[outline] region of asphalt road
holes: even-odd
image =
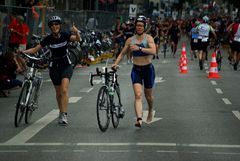
[[[103,63],[84,68],[79,68],[75,69],[70,88],[69,111],[68,113],[69,125],[65,127],[59,126],[57,123],[58,112],[55,97],[54,89],[49,79],[47,71],[43,73],[44,81],[39,102],[40,108],[34,113],[31,124],[15,128],[13,122],[16,104],[20,90],[14,90],[8,98],[0,98],[0,126],[2,127],[0,131],[0,161],[53,161],[57,160],[86,161],[161,161],[240,161],[240,101],[239,96],[240,88],[239,84],[240,80],[240,76],[239,71],[234,71],[227,61],[227,52],[223,50],[224,57],[223,62],[223,68],[219,73],[222,77],[218,79],[208,79],[209,66],[211,59],[211,50],[209,54],[209,59],[204,66],[204,70],[200,71],[197,60],[190,61],[190,53],[189,46],[187,46],[188,67],[188,74],[180,74],[177,66],[181,52],[181,44],[179,44],[177,57],[173,58],[169,52],[165,60],[161,52],[160,59],[153,61],[156,73],[156,83],[154,89],[155,102],[154,103],[155,117],[153,122],[149,124],[144,123],[142,128],[138,129],[134,127],[135,119],[133,104],[134,97],[130,79],[131,65],[127,65],[125,59],[122,63],[119,72],[119,79],[121,90],[122,102],[126,111],[126,115],[120,122],[119,128],[115,129],[111,126],[104,134],[98,128],[96,117],[96,101],[98,90],[101,85],[99,81],[95,81],[95,86],[89,86],[88,79],[89,72],[94,72],[96,67],[101,67],[105,65],[103,61]],[[147,110],[147,104],[144,99],[144,110]],[[109,60],[110,65],[113,60]]]

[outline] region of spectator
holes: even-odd
[[[30,31],[28,26],[25,22],[24,24],[24,17],[20,15],[18,17],[17,15],[17,20],[19,24],[18,32],[17,32],[21,37],[19,40],[19,50],[25,50],[27,45],[27,36],[29,35],[29,31]]]
[[[19,39],[21,38],[20,35],[19,35],[15,32],[18,30],[19,26],[19,24],[16,18],[16,15],[15,14],[11,14],[10,17],[10,24],[8,26],[8,30],[10,31],[9,42],[8,47],[13,51],[15,51],[19,46]]]
[[[21,87],[23,82],[17,79],[16,78],[16,72],[20,71],[19,70],[18,63],[17,63],[15,58],[13,52],[8,52],[0,57],[0,87],[5,93],[5,95],[8,95],[8,90],[18,87]]]

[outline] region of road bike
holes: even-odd
[[[28,69],[25,75],[22,88],[16,106],[16,108],[14,120],[15,127],[19,127],[20,126],[25,114],[25,122],[27,125],[30,121],[33,113],[38,107],[38,100],[40,92],[41,87],[43,82],[43,79],[41,74],[40,69],[45,69],[46,67],[46,58],[42,57],[40,58],[33,56],[28,55],[24,53],[20,54],[25,58],[26,58]]]
[[[111,118],[113,126],[115,128],[117,128],[118,127],[120,118],[124,118],[124,111],[122,107],[121,99],[120,88],[118,81],[118,75],[116,74],[117,70],[111,69],[113,70],[108,70],[107,68],[103,67],[103,71],[101,72],[98,67],[97,69],[96,67],[96,74],[94,74],[90,73],[89,77],[89,81],[92,86],[93,86],[93,77],[97,77],[96,76],[101,78],[103,84],[99,90],[97,100],[97,107],[96,105],[97,113],[97,119],[98,125],[101,131],[104,132],[108,129],[110,121]]]

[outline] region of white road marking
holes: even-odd
[[[46,79],[48,80],[44,80],[44,82],[51,82],[51,79]]]
[[[29,151],[25,150],[0,150],[0,153],[27,153]]]
[[[207,74],[209,74],[209,71],[206,71]]]
[[[213,152],[213,154],[220,155],[240,155],[240,153],[226,152]]]
[[[129,150],[101,150],[98,152],[103,153],[128,153],[131,151]]]
[[[222,90],[220,88],[216,88],[216,92],[219,94],[223,94]]]
[[[18,134],[6,142],[4,143],[7,145],[21,145],[25,143],[35,135],[42,129],[46,126],[51,122],[57,118],[59,113],[59,110],[53,110],[43,117],[26,128]]]
[[[79,101],[82,97],[70,97],[69,99],[69,103],[75,103]]]
[[[232,111],[235,116],[240,120],[240,112],[238,111]]]
[[[98,80],[93,80],[93,84],[100,84],[101,82],[101,80],[97,79]]]
[[[73,152],[75,152],[78,153],[76,152],[82,153],[87,151],[83,150],[73,150]]]
[[[233,104],[228,100],[230,99],[224,98],[222,98],[223,102],[228,105],[229,105]]]
[[[152,121],[151,122],[147,122],[148,111],[143,111],[142,119],[143,121],[144,122],[148,124],[150,124],[157,121],[161,120],[162,118],[153,117],[156,116],[155,115],[155,111],[153,111],[153,115]]]
[[[158,150],[155,152],[160,153],[178,153],[178,151],[165,150]]]
[[[80,90],[80,92],[84,92],[88,93],[92,90],[94,89],[92,88],[84,88]]]
[[[204,66],[205,70],[209,69],[209,67],[205,66],[205,68]]]
[[[0,146],[93,146],[91,147],[100,146],[107,146],[111,147],[116,146],[138,146],[140,147],[145,146],[164,147],[184,147],[203,148],[225,148],[240,149],[240,145],[234,144],[236,145],[226,144],[194,144],[180,143],[182,144],[174,143],[163,143],[157,142],[159,143],[153,142],[139,142],[133,143],[135,142],[117,143],[37,143],[11,142],[7,142],[5,143],[0,143]]]
[[[212,85],[217,85],[217,82],[215,81],[211,81]]]
[[[47,153],[60,152],[57,150],[43,150],[40,152]]]
[[[160,83],[166,81],[162,79],[164,78],[162,77],[156,77],[155,79],[155,83]]]

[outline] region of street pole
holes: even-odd
[[[96,0],[95,5],[95,10],[98,11],[99,10],[98,5],[99,7],[99,2],[98,1],[100,0]]]

